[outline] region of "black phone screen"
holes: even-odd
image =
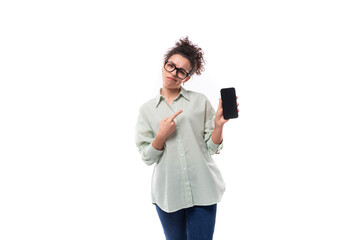
[[[235,88],[225,88],[221,89],[221,97],[222,101],[223,113],[224,119],[236,118],[238,117],[237,104]]]

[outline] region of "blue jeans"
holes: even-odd
[[[167,240],[212,240],[214,231],[217,205],[216,204],[208,206],[196,206],[176,211],[177,212],[168,213],[162,210],[155,204],[156,208],[158,214]]]

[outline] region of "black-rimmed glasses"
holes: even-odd
[[[180,79],[182,80],[186,78],[189,74],[189,73],[185,71],[185,70],[181,68],[177,68],[174,63],[170,62],[171,61],[166,61],[164,64],[164,69],[168,72],[174,72],[172,71],[176,70],[176,76]]]

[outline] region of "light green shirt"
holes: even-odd
[[[211,156],[222,148],[222,143],[219,145],[214,143],[211,138],[214,127],[214,122],[215,112],[209,101],[205,95],[181,88],[181,91],[170,106],[160,92],[157,97],[146,102],[140,108],[138,120],[136,126],[136,134],[135,141],[144,162],[149,165],[155,164],[153,172],[151,188],[152,198],[152,202],[157,204],[161,209],[167,212],[172,212],[197,205],[211,205],[219,202],[225,190],[225,184],[219,170]],[[152,145],[162,119],[170,117],[179,110],[184,111],[174,119],[176,126],[176,130],[165,140],[164,150],[156,150]]]

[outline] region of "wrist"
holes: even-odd
[[[222,129],[225,123],[219,123],[215,122],[215,128],[217,128]]]
[[[154,140],[156,140],[156,142],[163,143],[165,142],[166,138],[165,136],[161,134],[158,134],[156,135]]]
[[[155,149],[160,150],[162,150],[164,146],[165,141],[165,137],[164,139],[161,135],[156,135],[155,139],[153,140],[152,145]]]
[[[214,144],[221,144],[221,143],[223,139],[222,128],[216,128],[215,126],[213,133],[212,131],[211,139]]]

